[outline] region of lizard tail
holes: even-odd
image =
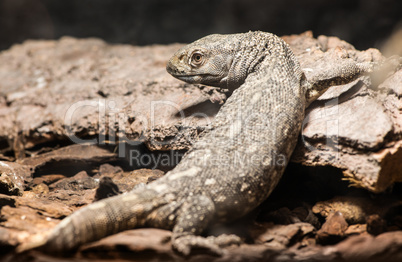
[[[80,245],[98,240],[106,236],[111,235],[129,229],[137,228],[143,226],[147,215],[163,204],[155,201],[156,195],[156,191],[146,189],[132,191],[129,193],[108,198],[91,204],[75,212],[60,222],[51,233],[44,245],[38,249],[47,253],[62,254],[69,251],[76,250]]]

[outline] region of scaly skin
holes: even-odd
[[[285,42],[273,34],[261,32],[230,35],[210,35],[180,49],[170,60],[167,65],[167,71],[175,77],[187,82],[215,86],[227,89],[233,92],[216,116],[211,126],[186,154],[178,165],[163,177],[142,188],[136,189],[128,193],[97,202],[81,209],[64,220],[53,231],[43,249],[49,252],[61,252],[75,249],[81,245],[121,231],[138,227],[155,227],[173,230],[172,241],[173,247],[182,254],[188,255],[192,248],[200,247],[209,249],[220,255],[222,246],[241,241],[237,236],[231,235],[204,238],[199,235],[212,223],[229,221],[243,216],[253,210],[268,197],[280,179],[297,141],[306,106],[326,90],[330,85],[350,81],[367,67],[351,63],[350,67],[333,70],[328,78],[311,81],[307,81],[292,51]]]

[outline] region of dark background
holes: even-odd
[[[353,44],[358,50],[373,47],[380,48],[386,39],[399,28],[402,28],[402,0],[308,0],[304,1],[290,0],[272,0],[268,1],[254,0],[125,0],[0,0],[0,50],[7,49],[13,44],[22,42],[27,39],[56,39],[66,35],[78,37],[99,37],[110,43],[127,43],[135,45],[162,44],[177,42],[189,42],[211,33],[230,33],[257,30],[272,32],[279,35],[300,33],[311,29],[316,37],[321,34],[337,36]]]

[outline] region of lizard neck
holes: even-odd
[[[261,34],[263,32],[250,32],[243,34],[242,38],[236,43],[235,50],[236,50],[231,66],[230,66],[226,80],[226,86],[229,90],[233,90],[241,86],[245,82],[246,78],[257,73],[263,65],[265,61],[270,59],[271,53],[268,47],[272,45],[272,37],[267,37]],[[263,34],[269,34],[268,32]]]

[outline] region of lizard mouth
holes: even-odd
[[[200,75],[190,75],[174,74],[170,74],[174,77],[178,79],[189,83],[196,84],[201,83],[202,79],[202,76]]]
[[[215,86],[219,86],[219,82],[221,77],[219,75],[215,75],[208,73],[201,73],[185,72],[185,70],[181,70],[169,62],[166,67],[167,72],[174,77],[182,81],[192,84],[202,84]]]

